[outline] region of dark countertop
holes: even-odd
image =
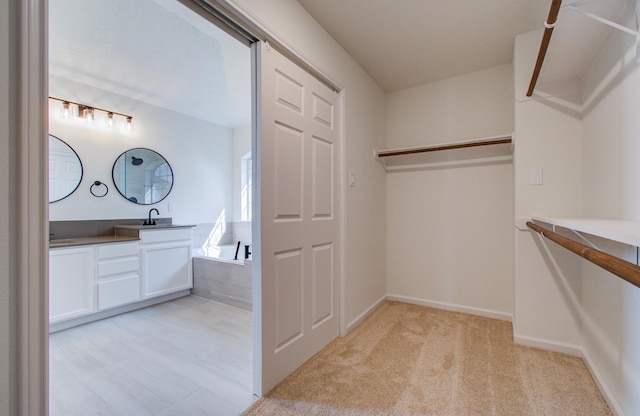
[[[139,232],[143,230],[145,231],[162,230],[184,228],[192,228],[196,225],[181,225],[164,222],[164,221],[155,225],[128,224],[116,225],[111,224],[114,220],[108,220],[107,226],[111,226],[108,232],[105,225],[100,231],[102,232],[107,231],[108,235],[87,235],[93,229],[86,226],[82,227],[74,227],[79,236],[73,237],[74,232],[72,228],[61,233],[62,235],[66,234],[71,236],[67,238],[50,239],[49,246],[50,249],[78,246],[132,241],[140,241]],[[101,221],[88,221],[85,223],[95,223]]]
[[[50,249],[71,247],[75,246],[90,245],[133,241],[137,241],[140,239],[136,237],[117,235],[109,235],[111,236],[106,236],[84,237],[52,240],[48,243]]]

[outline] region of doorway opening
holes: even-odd
[[[48,180],[64,194],[50,203],[51,256],[50,279],[51,316],[53,332],[50,337],[50,414],[89,414],[100,408],[104,414],[197,414],[195,409],[216,409],[216,414],[237,414],[253,401],[252,253],[253,249],[251,183],[253,146],[252,133],[252,49],[176,0],[116,0],[89,2],[79,7],[73,0],[62,0],[49,5],[49,131],[76,154],[72,163],[50,156],[51,166],[59,166]],[[90,239],[116,234],[120,226],[138,228],[137,239]],[[156,225],[143,227],[143,220]]]

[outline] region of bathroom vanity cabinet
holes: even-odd
[[[66,248],[57,248],[49,250],[49,320],[51,324],[69,320],[138,301],[140,297],[139,246],[138,241],[124,243],[94,244],[77,246]]]
[[[97,286],[97,310],[103,310],[138,301],[140,298],[140,275],[139,246],[137,242],[129,242],[131,243],[109,244],[96,246],[97,258],[97,278],[96,282]]]
[[[193,285],[191,262],[191,227],[142,228],[130,227],[128,240],[103,243],[100,237],[89,239],[69,239],[71,246],[53,245],[49,251],[49,321],[56,329],[62,329],[153,304],[188,294]]]
[[[141,230],[139,234],[140,238],[140,248],[143,275],[142,284],[142,298],[144,299],[161,295],[185,289],[190,289],[193,285],[191,262],[191,228],[186,228],[166,230]]]
[[[93,273],[94,269],[94,247],[90,246],[80,246],[82,247],[65,248],[50,250],[49,257],[49,321],[53,323],[83,316],[95,312],[95,303]]]

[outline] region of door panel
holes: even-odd
[[[333,261],[333,244],[324,244],[313,247],[313,257],[312,262],[313,272],[312,276],[313,286],[313,317],[312,324],[314,328],[333,317],[333,304],[334,300],[333,295],[334,270]]]
[[[334,164],[333,159],[334,147],[332,143],[313,136],[312,141],[312,176],[313,219],[332,219],[333,201]]]
[[[265,393],[339,335],[339,294],[340,234],[338,209],[339,151],[341,147],[336,116],[337,94],[325,85],[264,43],[259,48],[260,85],[259,116],[261,123],[259,136],[261,190],[260,210],[261,326],[261,375],[257,391]]]
[[[303,288],[302,275],[303,277],[302,249],[280,253],[275,253],[275,271],[274,275],[275,283],[275,292],[276,318],[275,322],[276,340],[276,351],[280,350],[303,335],[304,314],[302,301],[303,297]]]
[[[275,198],[275,221],[288,220],[302,220],[303,214],[302,210],[303,206],[303,163],[304,139],[303,132],[284,125],[276,124],[275,129],[275,143],[274,154],[275,174],[273,179],[274,189],[276,193]]]

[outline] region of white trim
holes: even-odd
[[[111,309],[101,311],[80,317],[52,324],[49,325],[49,333],[57,332],[88,323],[107,318],[144,308],[154,305],[183,297],[188,296],[193,292],[189,289],[185,289],[180,291],[146,299],[138,302],[121,306]]]
[[[582,357],[591,375],[599,389],[603,397],[609,406],[610,409],[615,416],[624,416],[624,413],[605,379],[597,369],[591,357],[583,346],[582,351]]]
[[[253,383],[253,394],[261,398],[262,386],[262,323],[261,319],[262,301],[261,295],[262,291],[261,268],[262,263],[261,204],[260,205],[262,184],[260,172],[262,163],[260,155],[262,154],[261,141],[261,129],[262,121],[260,107],[260,100],[262,87],[261,72],[259,68],[261,64],[261,52],[260,43],[257,42],[251,45],[252,118],[251,128],[252,132],[252,173],[253,177],[252,196],[252,203],[253,207],[251,224],[252,230],[252,313]]]
[[[540,338],[527,336],[518,334],[514,331],[513,335],[515,344],[551,351],[558,352],[580,357],[583,357],[582,349],[579,345],[571,344]]]
[[[340,238],[339,295],[339,335],[343,336],[347,334],[349,330],[346,314],[347,306],[346,302],[347,296],[347,284],[346,280],[347,272],[347,263],[348,259],[347,252],[346,223],[347,224],[347,205],[346,203],[347,197],[346,150],[346,136],[345,132],[346,106],[346,92],[343,88],[338,94],[337,104],[339,107],[338,111],[339,117],[339,128],[340,146],[339,150],[340,156],[340,171],[339,176],[340,188],[338,191],[340,195],[339,213],[340,229]]]
[[[504,312],[496,311],[480,308],[461,305],[443,302],[424,299],[416,298],[401,295],[387,294],[387,300],[407,303],[430,307],[443,310],[463,313],[511,322],[514,319],[512,315]]]
[[[44,178],[48,169],[47,146],[47,115],[43,103],[47,103],[48,89],[47,55],[48,51],[48,9],[46,0],[20,1],[20,39],[17,43],[20,55],[18,111],[19,167],[15,181],[18,188],[18,212],[13,216],[19,233],[16,238],[18,273],[16,284],[18,288],[17,310],[18,348],[17,362],[19,382],[16,388],[18,396],[18,415],[48,415],[48,249],[47,245],[48,211],[48,192]]]
[[[368,308],[364,311],[348,324],[347,329],[347,333],[354,329],[356,327],[365,319],[379,307],[387,300],[387,296],[383,296],[375,302]]]

